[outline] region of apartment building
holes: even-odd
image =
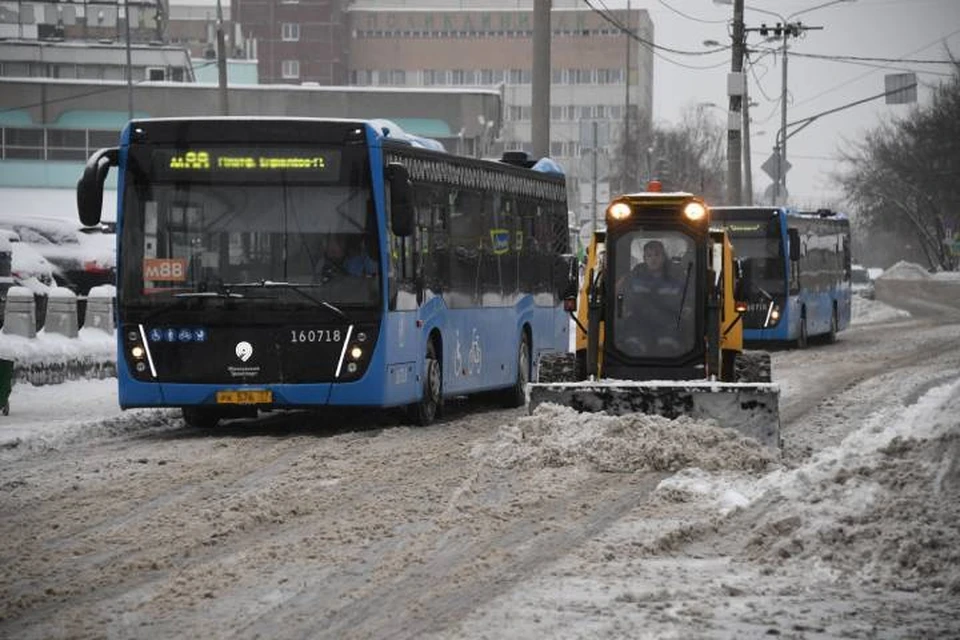
[[[355,0],[346,7],[349,26],[349,81],[355,85],[415,87],[474,87],[499,88],[503,98],[502,122],[489,124],[498,137],[476,152],[492,155],[502,150],[532,150],[531,119],[532,94],[533,0]],[[610,10],[605,17],[578,0],[553,0],[551,15],[551,57],[550,122],[551,155],[560,161],[567,172],[572,204],[579,202],[583,217],[589,217],[593,191],[593,123],[597,123],[600,152],[599,162],[598,199],[603,201],[609,195],[608,160],[629,116],[632,123],[649,120],[652,109],[653,58],[649,47],[629,39],[615,23],[626,26],[646,42],[653,42],[653,25],[646,10]]]
[[[260,81],[267,84],[285,83],[292,84],[347,85],[348,32],[344,10],[349,0],[233,0],[233,18],[240,27],[240,36],[245,43],[252,43],[254,48],[247,47],[259,61],[258,69]]]

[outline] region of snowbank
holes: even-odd
[[[900,261],[875,278],[879,280],[889,279],[898,280],[927,280],[931,279],[931,275],[925,268],[918,264],[905,261]]]

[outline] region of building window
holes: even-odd
[[[299,60],[283,60],[281,67],[281,74],[284,79],[296,79],[300,77]]]
[[[300,25],[297,23],[282,23],[282,41],[299,41],[300,37]]]

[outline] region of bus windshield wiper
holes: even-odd
[[[327,301],[312,295],[305,290],[305,288],[315,287],[318,285],[306,284],[299,284],[281,281],[277,281],[259,280],[261,281],[246,283],[234,283],[223,285],[223,287],[227,292],[233,289],[272,288],[278,288],[293,291],[318,306],[327,309],[345,321],[349,321],[349,316],[338,307]]]
[[[175,298],[241,298],[246,297],[242,294],[230,291],[225,288],[217,291],[202,291],[177,293],[172,296]]]

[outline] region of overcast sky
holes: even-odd
[[[790,40],[791,52],[799,55],[788,56],[788,122],[792,122],[884,92],[884,75],[914,71],[918,73],[920,103],[929,104],[931,88],[948,77],[950,65],[869,61],[845,62],[806,58],[798,54],[922,60],[945,59],[947,47],[960,58],[960,0],[803,0],[748,0],[745,23],[748,28],[778,21],[773,13],[820,28]],[[823,117],[788,139],[787,189],[796,204],[818,204],[839,194],[828,178],[837,168],[837,150],[845,140],[856,141],[885,119],[908,115],[910,106],[886,105],[882,98]],[[678,122],[684,109],[711,102],[726,110],[726,74],[730,71],[730,50],[707,55],[691,56],[657,51],[654,67],[654,122],[665,124]],[[631,0],[630,7],[647,9],[654,24],[656,44],[676,50],[704,52],[714,47],[704,47],[705,39],[729,44],[728,24],[733,14],[732,6],[710,0]],[[780,125],[781,56],[753,54],[748,92],[760,104],[752,109],[752,159],[755,191],[762,191],[772,182],[759,167],[772,155],[776,132]],[[578,0],[583,8],[625,8],[628,0]],[[759,49],[777,48],[777,44],[764,44],[760,34],[750,33],[747,47]],[[712,109],[719,123],[726,125],[726,114],[720,108]],[[517,6],[505,0],[490,0],[490,6]],[[452,9],[460,5],[456,0],[448,0]],[[557,0],[553,6],[568,4],[568,0]]]
[[[753,9],[773,12],[811,26],[824,27],[790,40],[791,53],[919,60],[945,59],[947,47],[960,58],[960,0],[854,0],[806,11],[824,4],[827,0],[748,0],[745,21],[747,28],[777,22],[777,17]],[[795,56],[788,56],[788,122],[795,121],[884,92],[884,75],[914,71],[918,73],[920,103],[930,104],[931,88],[948,77],[950,65],[873,62],[848,63]],[[837,193],[827,177],[837,168],[837,150],[844,140],[857,140],[885,119],[907,115],[911,107],[886,105],[882,98],[821,118],[787,140],[788,160],[792,166],[786,177],[791,200],[799,204],[817,204]],[[678,122],[684,109],[710,101],[727,109],[726,78],[731,58],[730,51],[701,56],[684,56],[658,51],[654,65],[654,121],[662,124]],[[632,0],[631,7],[647,9],[654,24],[656,44],[678,50],[706,51],[703,41],[710,39],[729,44],[728,22],[733,16],[732,6],[718,4],[711,0]],[[781,73],[780,56],[754,54],[750,58],[755,61],[749,79],[749,93],[760,104],[752,109],[752,159],[755,191],[762,191],[772,182],[759,167],[772,153],[780,118]],[[626,0],[589,0],[594,7],[623,8]],[[756,32],[748,36],[748,48],[770,48]],[[719,123],[726,123],[726,115],[719,109],[713,109]]]

